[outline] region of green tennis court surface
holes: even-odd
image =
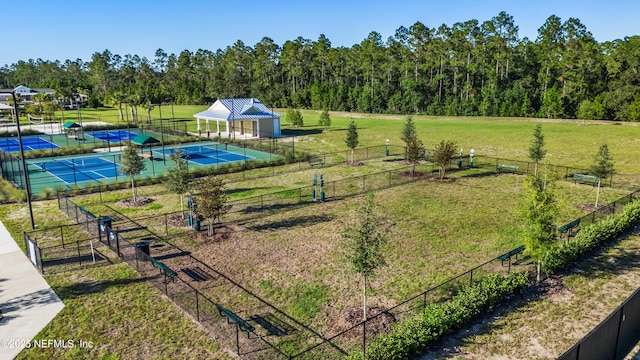
[[[120,173],[120,165],[121,151],[107,151],[81,155],[52,157],[27,160],[32,192],[37,195],[49,191],[54,191],[58,189],[71,189],[75,187],[81,188],[119,182],[128,182],[129,178]],[[280,156],[226,144],[218,144],[214,142],[204,141],[203,142],[184,144],[173,146],[165,146],[164,153],[161,146],[147,147],[138,150],[139,154],[149,154],[151,149],[152,157],[141,157],[146,169],[136,179],[152,178],[164,173],[169,169],[174,167],[174,163],[170,160],[170,155],[174,153],[176,148],[180,148],[182,154],[189,162],[189,169],[221,166],[225,164],[274,159]],[[20,167],[16,163],[14,171],[20,171]]]

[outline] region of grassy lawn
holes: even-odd
[[[519,218],[519,207],[523,200],[523,177],[509,174],[478,177],[464,177],[464,172],[452,174],[457,180],[452,183],[424,181],[379,191],[377,197],[386,217],[394,224],[387,256],[388,264],[371,283],[369,306],[388,308],[478,264],[495,257],[523,243]],[[190,231],[172,232],[171,241],[212,267],[225,274],[295,318],[326,335],[335,333],[335,321],[342,310],[359,306],[362,282],[357,275],[349,271],[342,258],[343,239],[339,235],[342,228],[351,221],[355,210],[361,199],[357,197],[298,208],[294,210],[274,210],[231,226],[232,234],[224,240],[210,241],[201,238],[196,240]],[[586,213],[577,206],[596,200],[594,187],[560,181],[558,185],[559,200],[563,206],[557,221],[558,226]],[[210,297],[244,314],[251,315],[261,310],[255,302],[228,287],[210,285],[206,283],[196,285]],[[266,185],[262,179],[236,184],[240,189],[252,189],[261,186],[272,188],[280,185]],[[129,216],[154,213],[158,209],[130,211],[111,204],[113,208]],[[156,199],[155,204],[167,204],[174,195],[154,195],[145,188],[145,194]],[[157,217],[145,220],[144,224],[162,232],[162,219]],[[189,267],[179,258],[164,261],[173,269]],[[627,193],[619,190],[606,189],[607,196],[612,200]],[[506,271],[498,263],[491,266],[490,271]],[[304,343],[306,338],[301,335],[295,341]],[[299,350],[304,345],[288,345]],[[117,198],[129,196],[123,192]],[[88,209],[100,209],[87,204]],[[341,165],[332,170],[339,172]]]
[[[77,345],[80,340],[93,344],[91,348],[82,348],[78,346],[69,349],[55,348],[34,348],[22,351],[17,359],[74,359],[83,358],[106,359],[146,359],[169,358],[194,359],[231,359],[210,335],[184,316],[183,312],[166,300],[158,289],[138,277],[137,273],[126,264],[119,264],[46,276],[47,281],[65,304],[65,308],[34,339],[72,339]]]
[[[196,236],[187,228],[169,228],[169,241],[247,288],[293,317],[326,335],[336,334],[336,322],[342,310],[361,306],[361,279],[348,269],[343,258],[341,230],[352,221],[361,197],[349,198],[306,206],[274,209],[249,216],[239,213],[226,217],[228,237],[214,240]],[[375,192],[376,200],[394,227],[386,254],[388,266],[382,268],[370,284],[369,307],[388,308],[478,264],[491,259],[523,243],[519,208],[524,200],[523,176],[510,174],[496,175],[488,171],[483,177],[482,170],[453,171],[449,176],[456,180],[449,183],[424,180]],[[161,292],[136,278],[135,273],[122,264],[48,276],[47,280],[68,306],[39,336],[84,339],[100,345],[88,353],[70,354],[95,358],[114,356],[144,358],[173,357],[212,358],[224,356],[217,344],[165,301],[155,301]],[[459,118],[455,119],[414,117],[420,137],[428,147],[443,139],[454,140],[467,152],[473,146],[477,154],[525,160],[534,123],[524,119]],[[608,140],[619,173],[640,174],[633,164],[637,150],[637,126],[595,125],[582,126],[579,122],[560,121],[543,123],[550,163],[583,167],[589,167],[600,143]],[[243,181],[238,174],[224,175],[232,201],[282,190],[295,197],[296,188],[311,185],[314,174],[324,174],[326,182],[400,168],[402,163],[383,158],[364,161],[366,165],[354,167],[339,165],[318,169],[283,167],[281,175],[257,179],[252,177],[273,169],[261,169],[246,173]],[[296,148],[316,152],[345,151],[345,129],[351,117],[357,118],[362,146],[382,145],[387,137],[395,145],[400,145],[399,136],[405,120],[401,117],[371,117],[355,114],[332,114],[332,129],[320,132],[316,126],[319,112],[304,111],[306,127],[284,131],[296,136]],[[133,219],[147,217],[142,224],[164,235],[163,213],[179,211],[180,205],[177,195],[166,193],[163,184],[138,188],[138,195],[153,198],[153,203],[141,208],[122,208],[115,203],[132,195],[127,189],[95,195],[78,196],[73,200],[98,215],[117,213]],[[586,214],[579,206],[594,203],[596,194],[595,187],[559,181],[557,185],[561,211],[556,221],[557,227]],[[196,284],[207,295],[245,316],[260,311],[251,299],[225,286],[205,284]],[[57,210],[57,201],[35,202],[36,223],[46,226],[70,223],[69,219]],[[0,207],[0,217],[14,234],[28,226],[24,204]],[[576,276],[567,277],[565,284],[570,291],[587,293],[590,287],[605,287],[602,282],[591,285]],[[300,333],[280,340],[283,346],[299,350],[308,345],[309,337]],[[85,110],[82,119],[97,117],[108,121],[118,110]],[[191,115],[207,107],[174,107],[176,117],[192,119]],[[600,200],[603,204],[616,199],[629,191],[606,188]],[[181,257],[165,259],[166,265],[178,269],[188,266]],[[488,266],[487,271],[506,271],[499,263]],[[485,353],[483,349],[471,347],[469,353]],[[170,115],[170,106],[163,107],[162,116]],[[143,323],[142,330],[133,330],[133,323]],[[598,315],[607,316],[605,308],[598,308]],[[492,338],[478,338],[482,346]],[[565,316],[560,312],[542,318]],[[195,128],[195,120],[189,120],[189,128]],[[422,171],[431,171],[430,165],[423,165]],[[577,334],[568,344],[583,336]],[[528,267],[528,260],[518,262]],[[68,355],[56,352],[53,357]],[[90,321],[100,319],[95,326]]]
[[[441,351],[425,354],[424,359],[443,358],[476,359],[498,358],[521,359],[554,359],[561,355],[600,323],[628,297],[635,291],[640,281],[640,271],[638,264],[640,253],[640,236],[636,235],[624,240],[591,259],[586,259],[560,280],[559,286],[552,292],[531,302],[523,304],[509,312],[496,317],[494,321],[482,324],[471,335],[447,342],[447,348],[455,350],[445,352]],[[636,347],[627,358],[633,357],[640,347]]]
[[[635,123],[623,123],[570,120],[554,120],[519,118],[455,117],[439,117],[413,116],[420,139],[429,148],[441,140],[454,140],[468,154],[469,148],[474,148],[477,155],[497,156],[510,159],[526,160],[528,145],[536,122],[542,122],[548,153],[547,159],[548,163],[588,168],[592,163],[599,146],[603,141],[608,143],[619,173],[640,174],[634,162],[640,155],[640,148],[636,145],[640,140],[640,131]],[[283,136],[296,136],[296,147],[317,153],[323,153],[348,150],[344,142],[347,125],[352,118],[358,125],[361,146],[383,146],[388,137],[392,146],[403,146],[400,137],[406,116],[395,116],[331,112],[332,124],[330,130],[324,131],[317,125],[321,111],[303,110],[305,126],[300,128],[287,128],[287,119],[283,119]],[[209,106],[183,105],[174,105],[175,118],[187,124],[188,131],[196,131],[196,121],[192,114],[205,110]],[[106,108],[102,109],[82,109],[83,121],[97,120],[115,123],[119,122],[117,109]],[[167,119],[171,117],[171,106],[162,106],[162,117]],[[65,119],[76,122],[77,112],[65,112]],[[157,106],[151,113],[152,118],[159,118],[159,110]],[[146,112],[140,108],[139,116],[146,118]],[[274,109],[284,114],[287,109]]]

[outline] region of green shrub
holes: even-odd
[[[621,213],[612,215],[601,221],[593,224],[583,229],[570,241],[555,244],[548,249],[543,256],[542,263],[542,271],[548,274],[552,274],[566,267],[577,259],[583,254],[591,250],[604,243],[617,237],[632,229],[640,220],[640,202],[634,202],[626,206]]]
[[[373,344],[366,350],[366,358],[362,351],[351,355],[348,359],[369,359],[373,360],[406,359],[421,353],[444,335],[459,329],[480,314],[491,309],[498,303],[510,295],[519,292],[525,287],[528,277],[528,273],[512,273],[507,276],[491,275],[470,286],[464,288],[447,303],[431,304],[427,306],[421,316],[396,325],[391,333],[377,337]]]

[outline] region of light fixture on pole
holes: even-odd
[[[386,156],[389,156],[389,146],[390,140],[388,139],[387,138],[385,143],[386,147]]]
[[[16,120],[16,124],[18,136],[19,147],[20,157],[24,175],[25,186],[27,202],[29,212],[31,228],[35,230],[35,225],[32,206],[31,201],[31,188],[29,178],[28,168],[25,161],[23,144],[22,141],[22,137],[19,120],[18,109],[15,90],[10,92],[3,92],[12,95],[14,108],[14,115]]]
[[[470,150],[469,160],[470,158],[469,163],[469,168],[473,168],[473,164],[474,150],[472,147]]]

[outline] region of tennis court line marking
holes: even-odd
[[[103,175],[99,173],[94,170],[91,170],[88,172],[93,173],[97,175],[101,177],[100,178],[104,179],[108,178],[112,178],[110,177],[108,177]],[[97,179],[91,179],[94,180],[99,180]]]

